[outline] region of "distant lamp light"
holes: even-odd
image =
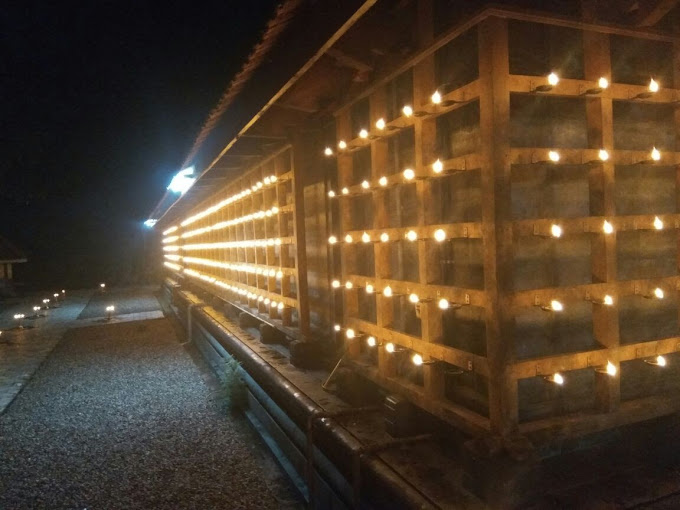
[[[329,190],[328,192],[328,196],[329,198],[333,198],[337,195],[336,194],[334,190]]]
[[[392,353],[396,352],[396,350],[395,346],[392,342],[388,342],[390,343],[385,344],[385,349],[388,353]]]
[[[351,281],[347,281],[345,284],[345,288],[348,290],[352,289],[353,287],[353,283]]]
[[[144,225],[149,228],[153,228],[153,227],[157,222],[159,220],[155,219],[148,219],[144,221]]]
[[[652,160],[655,161],[660,161],[661,157],[661,154],[659,150],[655,147],[654,146],[650,154]]]
[[[366,232],[365,231],[362,235],[362,239],[361,237],[363,243],[368,243],[372,240],[371,239],[370,235]]]
[[[328,240],[329,244],[333,245],[337,243],[338,241],[336,236],[333,235],[328,238]]]
[[[409,230],[406,234],[405,236],[408,241],[412,242],[417,240],[418,238],[417,232],[413,230]]]
[[[375,124],[376,128],[380,130],[384,130],[386,126],[386,122],[385,121],[383,118],[381,118],[377,120]]]
[[[369,138],[368,137],[368,131],[365,129],[361,129],[359,133],[359,137],[363,139]]]
[[[610,361],[608,361],[606,366],[605,371],[608,375],[614,377],[617,373],[617,367]]]
[[[406,105],[402,108],[402,112],[405,117],[411,117],[413,114],[413,110],[411,106],[410,105]]]
[[[24,328],[23,323],[25,316],[25,314],[19,313],[18,314],[14,314],[14,319],[18,321],[18,325],[17,327],[18,329],[22,329]]]
[[[551,227],[551,236],[556,238],[560,238],[562,235],[562,231],[563,233],[561,226],[557,225],[558,224],[553,224]]]
[[[440,159],[437,159],[432,165],[433,172],[437,174],[441,173],[443,170],[443,164]]]
[[[404,179],[408,181],[413,180],[415,176],[415,173],[413,169],[412,169],[409,168],[404,170],[403,175]]]
[[[194,167],[192,166],[178,172],[173,178],[170,184],[167,189],[175,193],[179,193],[182,195],[189,190],[196,180],[195,178],[188,176],[193,175],[194,171]]]
[[[412,361],[414,365],[419,366],[423,365],[424,360],[423,359],[421,354],[415,353],[412,357]]]
[[[420,300],[418,295],[414,293],[411,293],[409,296],[409,301],[414,304],[417,304]]]
[[[658,287],[654,289],[653,294],[656,299],[663,299],[665,296],[663,289],[662,289]]]
[[[373,336],[369,336],[367,339],[367,345],[370,347],[375,347],[377,344],[376,338]]]
[[[443,242],[446,238],[446,233],[442,228],[435,230],[434,235],[434,239],[438,242]]]
[[[350,328],[346,330],[346,337],[349,339],[354,339],[356,336],[356,334],[354,330]]]
[[[559,81],[559,77],[558,76],[555,72],[551,72],[548,76],[547,78],[549,85],[553,86],[557,85]]]
[[[370,183],[366,180],[365,180],[361,183],[361,187],[364,189],[369,189],[370,187]]]
[[[367,294],[373,294],[374,292],[374,286],[371,284],[366,283],[365,290]]]
[[[614,302],[613,297],[609,295],[605,295],[603,299],[602,304],[603,304],[607,306],[613,306]]]
[[[435,91],[431,96],[431,100],[433,104],[437,105],[441,103],[442,99],[441,94],[440,95],[439,91]]]
[[[282,302],[280,302],[277,307],[278,310],[281,311],[285,308],[285,304]]]
[[[655,229],[657,230],[661,230],[664,228],[664,224],[662,220],[657,216],[656,216],[653,223]]]
[[[564,383],[564,377],[559,373],[555,373],[551,375],[544,378],[546,380],[555,384],[559,385],[563,385]]]
[[[556,163],[560,161],[560,155],[557,151],[551,150],[550,152],[549,150],[548,156],[550,161]]]
[[[340,140],[338,143],[338,148],[342,150],[346,149],[347,148],[347,144],[344,140]]]
[[[386,286],[383,290],[383,295],[386,297],[391,297],[393,296],[393,292],[390,286]]]
[[[351,234],[347,234],[344,239],[345,242],[349,244],[351,244],[353,241],[353,236],[352,238]]]
[[[324,150],[325,157],[326,156],[331,156],[333,155],[333,151],[330,147],[326,147]]]
[[[380,236],[380,241],[384,243],[389,241],[389,234],[385,232],[382,232]]]
[[[443,310],[447,310],[449,307],[449,302],[447,299],[443,298],[442,298],[438,301],[438,305],[439,309]]]
[[[600,77],[598,81],[598,87],[603,90],[608,88],[609,87],[609,83],[608,79],[604,77]]]
[[[106,316],[107,320],[111,320],[115,309],[116,308],[112,305],[110,305],[106,307]]]
[[[379,181],[380,186],[384,187],[387,186],[388,182],[387,178],[386,176],[382,176],[379,180],[378,183]]]
[[[344,195],[348,195],[349,193],[349,189],[347,187],[343,187],[341,191],[342,194]]]
[[[334,331],[336,332],[340,332],[341,330],[341,326],[339,324],[335,324],[334,327]]]
[[[606,219],[603,223],[603,227],[602,228],[604,233],[608,235],[609,234],[613,233],[614,229],[613,225],[608,221]]]
[[[644,360],[644,362],[650,365],[662,367],[664,367],[667,365],[667,361],[665,357],[661,355],[658,355],[653,358]]]
[[[341,284],[341,282],[340,281],[336,279],[337,280],[333,280],[331,284],[334,289],[340,288]]]
[[[608,151],[604,149],[600,149],[598,153],[598,158],[602,161],[606,161],[609,159],[609,155]]]

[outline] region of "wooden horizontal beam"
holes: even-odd
[[[640,295],[641,300],[655,288],[660,287],[666,292],[677,291],[680,284],[680,276],[670,276],[663,278],[659,278],[588,284],[565,287],[544,288],[517,292],[512,297],[512,305],[516,313],[519,309],[535,306],[541,306],[549,304],[552,299],[559,299],[566,308],[570,301],[583,301],[589,299],[600,299],[607,294],[613,296],[615,307],[617,298],[624,296]]]
[[[382,375],[377,369],[357,361],[349,361],[355,370],[365,377],[391,392],[403,395],[423,409],[432,414],[455,426],[467,434],[477,437],[487,434],[490,430],[490,424],[488,419],[463,407],[442,399],[433,399],[426,394],[423,388],[405,381],[401,381],[395,378]]]
[[[414,293],[418,295],[421,300],[428,300],[435,301],[443,298],[448,300],[452,304],[468,305],[484,307],[486,304],[486,295],[483,290],[471,289],[465,289],[451,286],[424,284],[420,283],[397,280],[375,278],[357,275],[348,275],[348,279],[354,286],[350,291],[358,291],[365,292],[366,283],[374,286],[376,294],[381,293],[386,286],[390,286],[394,295],[407,295]]]
[[[673,229],[680,229],[680,214],[652,214],[648,215],[636,215],[605,217],[555,218],[547,218],[513,221],[513,231],[516,236],[530,236],[535,235],[545,237],[551,237],[551,226],[556,225],[561,228],[562,234],[560,238],[554,238],[555,243],[568,236],[586,233],[603,234],[604,220],[608,221],[616,232],[647,230],[662,232]],[[657,229],[654,224],[657,217],[663,224],[662,229]]]
[[[509,87],[511,93],[535,94],[542,96],[573,97],[599,97],[606,99],[625,101],[641,101],[653,103],[674,103],[680,101],[680,90],[669,88],[669,84],[659,83],[660,88],[658,92],[649,94],[648,85],[638,85],[614,83],[610,83],[608,88],[600,90],[596,81],[561,78],[558,83],[549,90],[537,91],[537,87],[548,86],[547,76],[509,75]],[[607,75],[605,78],[610,79]]]
[[[380,235],[386,233],[389,237],[389,242],[405,240],[407,232],[412,231],[416,233],[418,238],[415,242],[423,240],[434,240],[435,231],[440,229],[444,231],[446,235],[446,240],[461,238],[473,238],[480,239],[482,235],[481,223],[459,223],[437,224],[425,226],[404,227],[400,228],[370,229],[366,230],[350,231],[346,233],[353,237],[353,244],[369,244],[362,241],[362,237],[365,233],[369,234],[372,243],[380,242]],[[343,239],[339,238],[337,243],[344,243]]]
[[[568,149],[556,147],[527,147],[521,148],[515,147],[510,149],[510,162],[514,165],[550,164],[558,167],[564,165],[596,165],[604,163],[600,158],[600,149]],[[666,151],[659,151],[659,161],[652,160],[652,151],[654,147],[650,147],[648,151],[620,150],[614,150],[607,148],[608,161],[618,165],[649,165],[653,166],[676,165],[680,164],[680,152]],[[555,162],[550,159],[550,151],[556,152],[559,156],[559,160]]]
[[[439,343],[429,342],[417,337],[386,328],[380,327],[373,323],[356,318],[347,318],[347,327],[355,329],[357,335],[361,333],[374,336],[380,341],[393,343],[404,348],[409,349],[435,360],[444,362],[469,371],[477,373],[485,377],[489,377],[489,369],[486,357],[477,355]],[[384,349],[384,345],[376,348]]]

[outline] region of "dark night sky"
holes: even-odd
[[[172,174],[178,170],[210,110],[261,35],[267,20],[273,16],[276,3],[270,0],[224,1],[209,7],[203,2],[80,2],[69,7],[63,2],[16,2],[0,11],[2,42],[2,124],[0,176],[0,233],[26,249],[30,262],[17,267],[18,277],[32,287],[84,287],[104,280],[114,283],[132,282],[140,272],[141,253],[145,240],[152,240],[140,225],[163,194]]]

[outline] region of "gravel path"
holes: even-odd
[[[302,508],[290,488],[255,436],[241,419],[230,417],[221,404],[219,394],[209,383],[210,378],[176,339],[172,325],[168,319],[88,327],[70,331],[23,391],[0,418],[0,509],[190,509],[247,508],[251,509]]]
[[[86,319],[99,318],[107,316],[106,307],[110,305],[115,305],[115,315],[120,315],[161,310],[160,304],[153,293],[159,291],[157,286],[145,287],[110,288],[103,292],[97,291],[93,293],[89,302],[78,318],[82,320]]]

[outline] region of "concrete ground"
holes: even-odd
[[[5,330],[0,338],[0,404],[0,495],[0,508],[16,510],[39,508],[61,509],[236,508],[302,508],[302,503],[258,439],[242,419],[226,412],[224,393],[192,346],[184,345],[172,320],[162,317],[160,306],[148,289],[127,290],[111,293],[105,298],[116,296],[117,310],[125,312],[106,322],[98,311],[106,300],[98,293],[69,293],[66,303],[39,320],[37,329]],[[12,315],[26,304],[10,303],[0,313],[0,329],[12,327]]]

